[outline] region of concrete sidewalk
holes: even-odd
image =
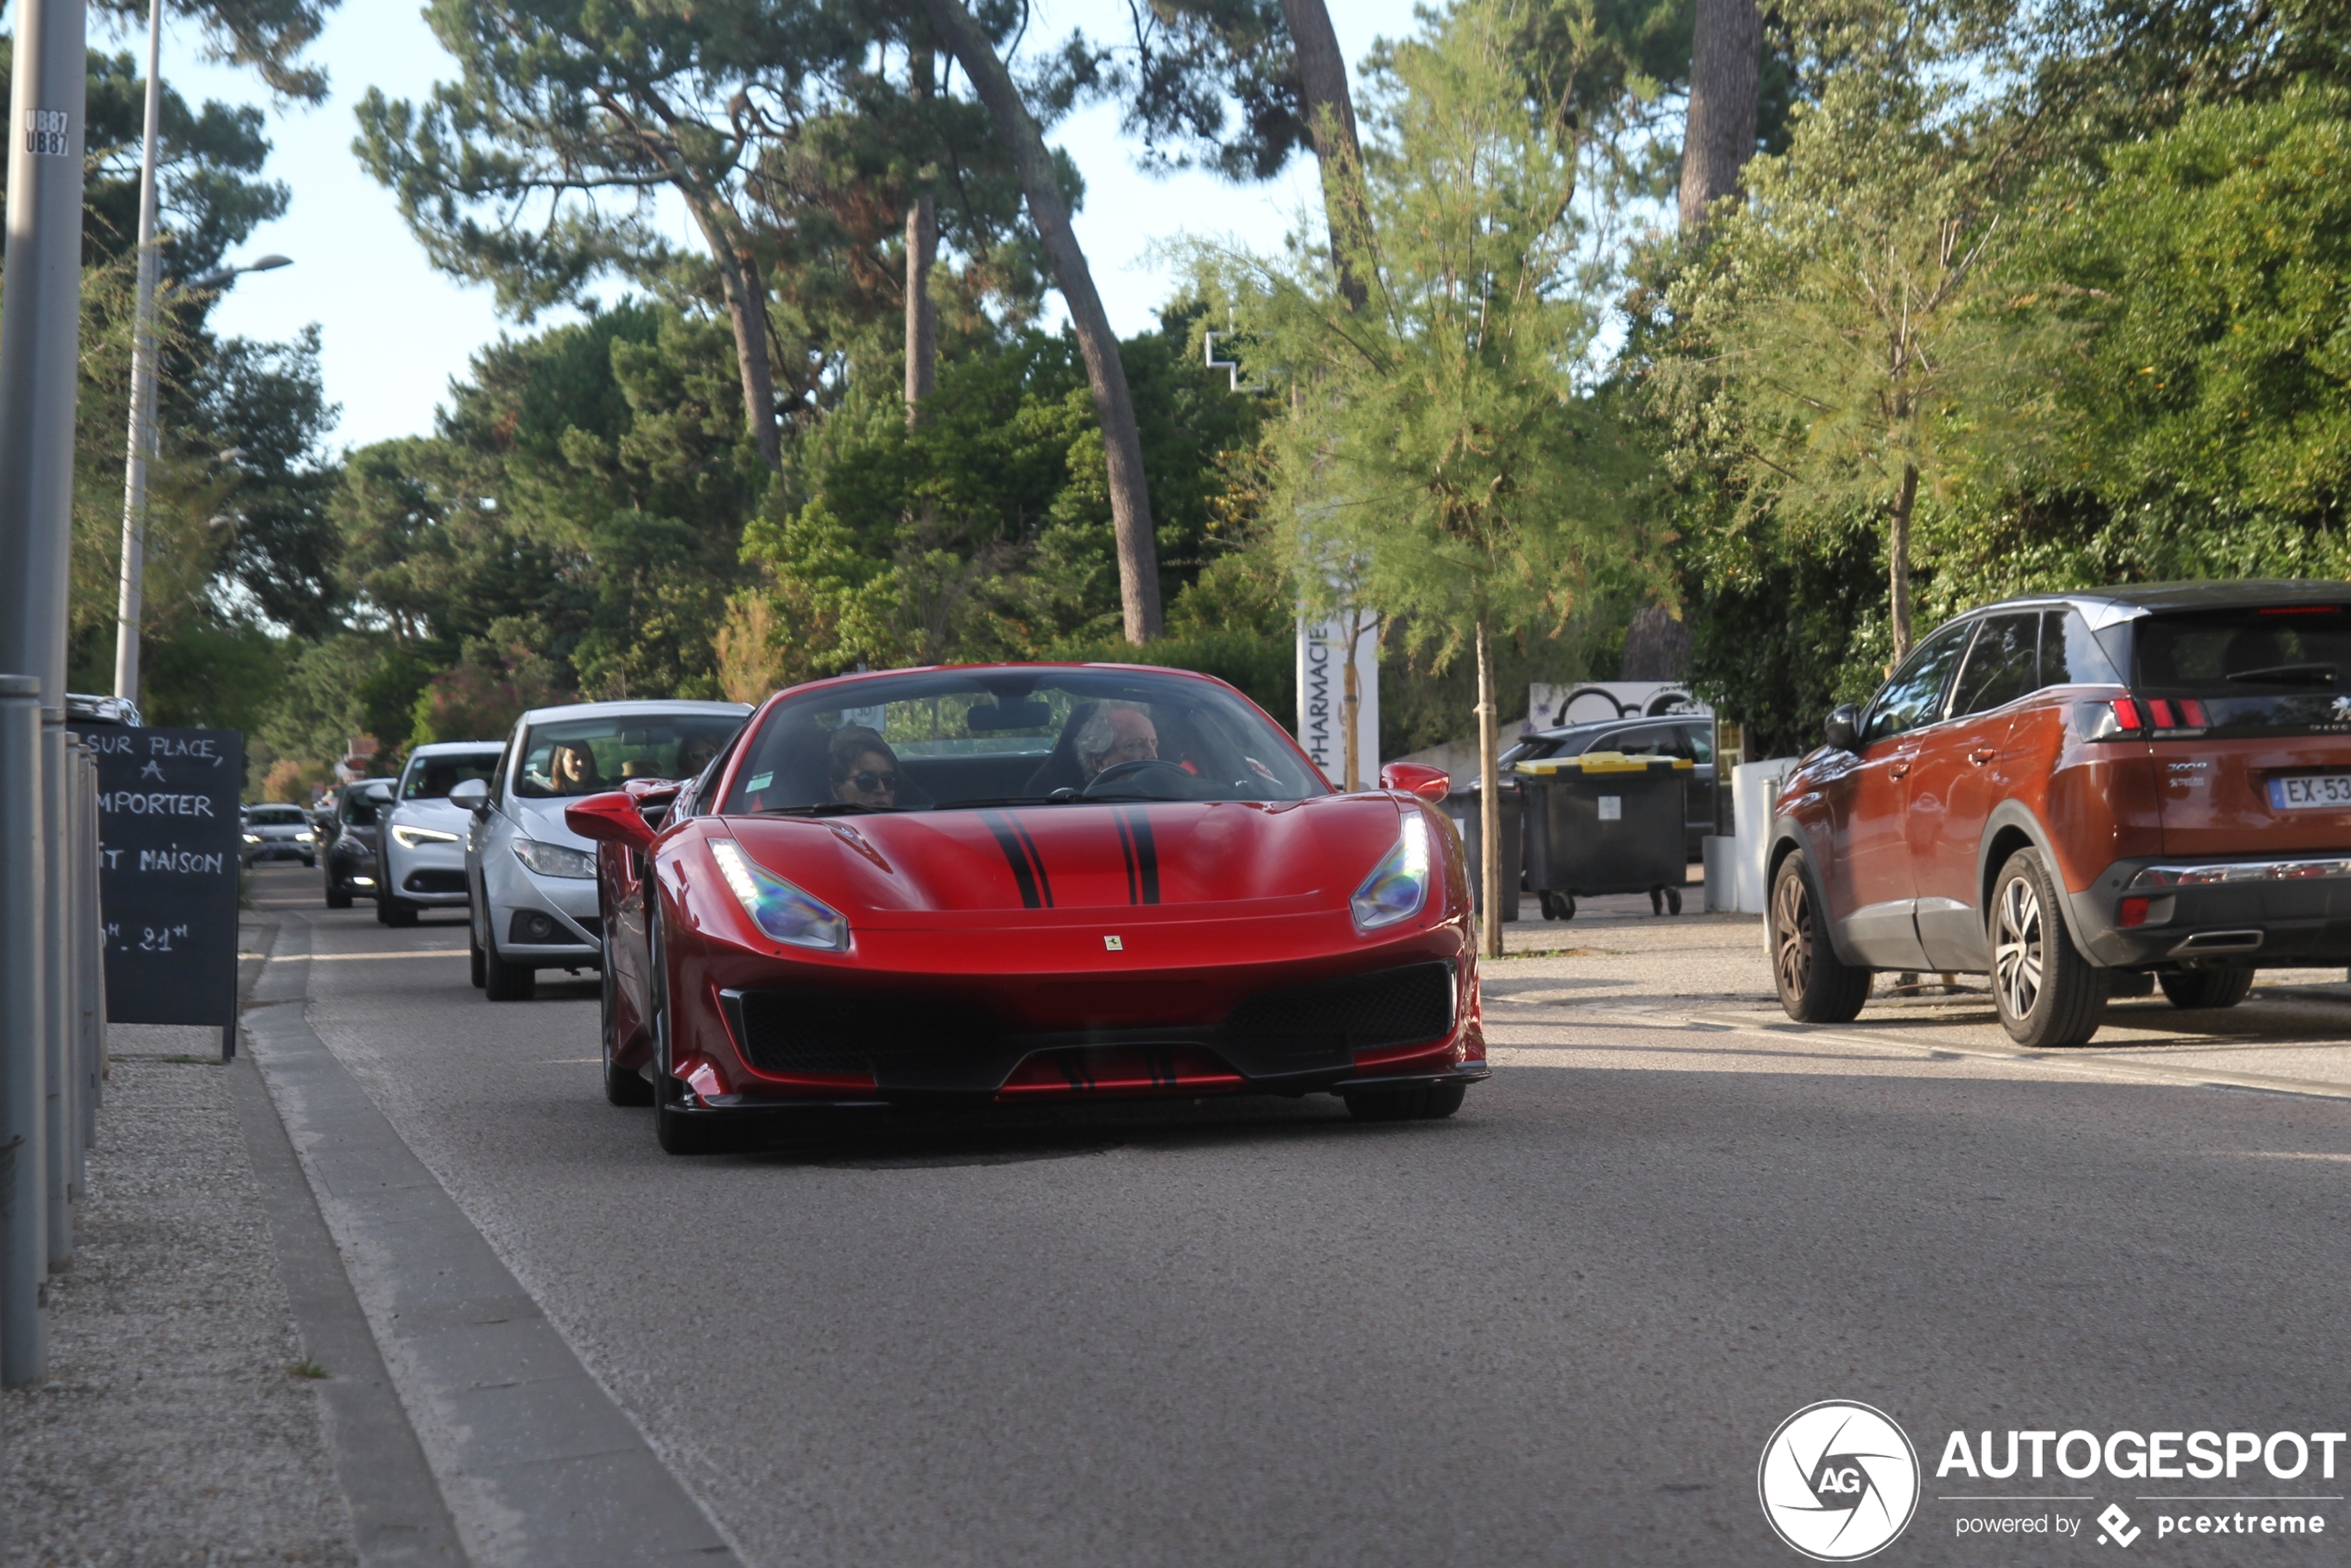
[[[317,1379],[294,1325],[264,1199],[240,1122],[232,1075],[253,1075],[251,1063],[219,1064],[218,1029],[117,1026],[72,1267],[51,1279],[50,1376],[39,1386],[5,1393],[7,1562],[158,1566],[241,1562],[347,1564],[360,1562],[323,1429]],[[241,945],[250,951],[267,928],[247,926]]]

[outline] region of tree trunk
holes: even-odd
[[[1909,531],[1919,480],[1917,468],[1906,465],[1892,514],[1888,549],[1890,619],[1893,638],[1893,660],[1897,666],[1907,655],[1911,646],[1910,574],[1909,557]]]
[[[935,390],[937,313],[928,290],[928,274],[936,260],[938,236],[934,196],[925,192],[910,207],[906,219],[905,339],[904,392],[908,424],[918,423],[921,404]]]
[[[1159,637],[1163,627],[1153,527],[1136,417],[1119,349],[1078,243],[1057,180],[1056,166],[1005,67],[961,0],[924,0],[935,30],[963,67],[1010,149],[1017,175],[1079,342],[1105,443],[1107,477],[1118,554],[1125,637],[1137,645]]]
[[[1360,145],[1345,63],[1324,0],[1282,0],[1282,10],[1292,40],[1302,93],[1302,106],[1317,156],[1337,286],[1350,308],[1360,310],[1368,299],[1367,289],[1350,259],[1362,252],[1369,227],[1362,183]]]
[[[1711,204],[1737,191],[1741,171],[1754,152],[1758,125],[1758,98],[1762,25],[1757,0],[1697,0],[1684,160],[1679,194],[1679,222],[1684,234],[1695,237]]]
[[[680,181],[677,184],[709,246],[720,280],[734,337],[747,423],[770,472],[781,472],[780,437],[775,404],[773,372],[768,352],[765,285],[759,279],[756,258],[737,243],[731,225],[720,218],[710,199]]]
[[[909,425],[919,421],[921,403],[933,392],[936,382],[937,312],[928,289],[929,275],[937,257],[938,231],[935,197],[927,189],[918,194],[907,212],[905,238],[906,266],[904,314],[905,347],[904,392]],[[919,103],[927,104],[934,93],[933,57],[928,48],[916,48],[913,55],[912,81],[914,95]]]
[[[1481,856],[1480,946],[1485,957],[1502,957],[1502,898],[1516,898],[1516,888],[1503,889],[1499,740],[1489,623],[1481,618],[1475,628],[1479,730]]]

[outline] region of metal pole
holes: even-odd
[[[0,985],[0,1383],[16,1388],[35,1381],[46,1373],[45,1281],[47,1276],[45,1104],[41,1042],[44,1015],[41,917],[44,847],[40,833],[40,683],[31,677],[0,675],[0,973],[9,983]]]
[[[70,894],[72,838],[67,790],[68,769],[67,733],[61,726],[44,721],[41,738],[43,830],[44,947],[43,1041],[47,1166],[47,1261],[53,1273],[71,1267],[73,1249],[72,1170],[77,1118],[74,1106],[76,1083],[71,1047],[70,927],[75,918]]]
[[[81,1072],[83,1079],[81,1143],[85,1151],[97,1142],[96,1114],[102,1101],[106,1044],[104,910],[100,865],[101,844],[96,753],[85,744],[82,748],[78,793],[83,813],[82,830],[77,849],[77,865],[84,890],[79,929],[83,944],[81,1011],[84,1039]]]
[[[155,299],[158,271],[156,170],[160,105],[159,56],[163,0],[150,0],[138,246],[137,292],[118,601],[114,695],[136,703],[140,694],[144,544],[149,461],[155,449],[156,386]]]

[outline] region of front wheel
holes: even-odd
[[[351,890],[330,874],[326,881],[325,902],[328,908],[335,910],[351,909],[354,902]]]
[[[2183,1010],[2219,1009],[2235,1006],[2249,994],[2256,973],[2247,967],[2217,969],[2159,974],[2158,982],[2166,996],[2175,1007]]]
[[[529,1001],[535,997],[536,970],[526,964],[518,964],[504,960],[497,951],[493,937],[484,950],[484,990],[488,1000],[494,1002]]]
[[[1817,907],[1801,854],[1790,854],[1781,863],[1773,883],[1768,927],[1775,985],[1785,1012],[1794,1020],[1806,1023],[1845,1023],[1857,1017],[1867,999],[1872,980],[1871,971],[1839,960],[1828,938],[1824,912]]]
[[[2061,894],[2036,851],[2026,849],[2012,854],[1994,884],[1989,934],[1994,961],[1992,988],[2000,1022],[2012,1039],[2033,1050],[2084,1044],[2098,1029],[2109,990],[2109,971],[2092,965],[2073,943],[2057,902]]]
[[[469,916],[469,955],[470,983],[475,989],[486,989],[486,961],[479,937]]]
[[[1375,1123],[1448,1118],[1460,1109],[1464,1100],[1467,1085],[1458,1082],[1418,1086],[1407,1089],[1354,1092],[1341,1096],[1352,1118]]]
[[[388,894],[379,894],[379,917],[382,924],[394,927],[406,927],[417,925],[419,913],[417,906]]]

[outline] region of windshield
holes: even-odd
[[[914,811],[980,805],[1090,800],[1293,801],[1330,792],[1284,735],[1250,703],[1218,685],[1137,669],[1014,668],[910,674],[813,692],[772,708],[749,747],[722,810],[728,813]]]
[[[299,808],[291,806],[264,806],[253,808],[248,815],[249,824],[255,826],[308,826],[308,817]]]
[[[527,799],[589,795],[616,789],[626,780],[640,778],[686,779],[699,773],[743,724],[742,716],[718,713],[668,715],[614,715],[541,724],[528,731],[514,785],[514,795]]]
[[[399,796],[404,801],[445,799],[457,783],[469,779],[490,779],[502,753],[494,749],[474,753],[453,753],[412,758],[404,773]]]

